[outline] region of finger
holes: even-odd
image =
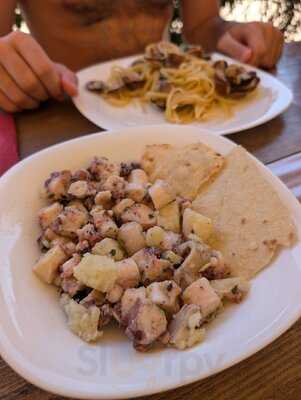
[[[32,71],[19,54],[13,51],[5,46],[0,46],[1,63],[12,78],[22,91],[26,93],[35,100],[40,101],[46,100],[49,96],[46,90],[39,80],[39,79]]]
[[[267,53],[262,62],[262,66],[269,69],[274,68],[280,57],[282,52],[283,44],[283,36],[281,32],[273,28],[270,32],[268,29],[266,39],[267,43],[271,43],[271,47],[269,51]]]
[[[20,109],[30,109],[35,108],[39,106],[39,102],[35,100],[22,91],[14,81],[8,74],[4,68],[0,64],[0,90],[5,93],[6,97]]]
[[[40,45],[28,35],[21,35],[18,40],[15,40],[14,44],[16,49],[22,57],[38,77],[48,92],[52,97],[59,98],[62,93],[59,74],[57,72],[54,67],[54,63],[48,57]]]
[[[262,59],[266,55],[267,49],[266,43],[263,31],[260,23],[249,23],[247,24],[237,25],[231,34],[236,40],[240,41],[250,48],[252,52],[252,56],[250,58],[249,63],[257,66],[261,65]]]
[[[278,47],[276,57],[276,61],[277,63],[280,59],[282,55],[283,51],[283,43]]]
[[[22,110],[15,104],[0,90],[0,109],[10,113],[14,113]]]
[[[279,43],[278,41],[278,46],[276,56],[276,62],[278,62],[282,55],[284,44],[284,36],[282,32],[278,31],[280,36]]]
[[[65,66],[60,64],[56,64],[57,72],[58,70],[61,80],[61,84],[63,89],[65,93],[71,97],[73,97],[77,95],[78,94],[78,90],[77,86],[78,84],[78,80],[76,74],[70,70]]]
[[[279,47],[277,44],[273,44],[275,45],[269,50],[269,54],[266,55],[266,57],[264,57],[261,63],[261,65],[263,68],[270,69],[274,68],[278,60]]]
[[[265,56],[266,57],[263,57],[260,66],[267,69],[272,69],[275,65],[277,61],[278,47],[279,47],[277,43],[275,42],[271,45],[269,50]]]
[[[249,62],[252,56],[252,52],[250,48],[241,43],[240,41],[235,39],[229,32],[226,32],[221,38],[218,43],[217,46],[218,50],[242,62]]]

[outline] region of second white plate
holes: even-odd
[[[150,106],[142,108],[139,104],[134,103],[122,108],[112,106],[101,98],[99,95],[89,92],[85,88],[85,84],[91,80],[106,80],[113,65],[129,66],[138,56],[132,56],[95,65],[79,71],[77,75],[79,80],[79,94],[74,100],[74,104],[83,115],[98,126],[108,130],[140,125],[151,125],[162,124],[171,125],[165,119],[164,114],[154,107]],[[214,117],[208,121],[192,123],[190,126],[198,127],[217,135],[224,135],[248,129],[262,124],[274,118],[288,108],[292,101],[293,97],[292,92],[281,82],[271,75],[261,70],[247,66],[248,69],[256,71],[261,80],[261,87],[259,95],[242,104],[237,107],[232,116]],[[236,61],[220,54],[214,54],[213,59],[224,59],[231,63]]]

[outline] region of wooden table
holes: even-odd
[[[248,359],[225,371],[204,380],[169,392],[151,396],[152,400],[167,399],[238,400],[301,400],[301,319],[292,328],[273,343]],[[293,190],[297,197],[301,199],[301,43],[287,45],[276,75],[294,91],[294,103],[285,114],[262,126],[246,132],[229,135],[230,139],[244,146],[257,157],[266,164]],[[70,102],[60,104],[50,101],[37,111],[19,114],[16,118],[20,152],[22,158],[49,145],[86,134],[101,130],[88,121],[78,113]],[[62,398],[40,390],[29,384],[20,377],[6,365],[4,361],[0,359],[0,400],[35,400],[62,399]]]

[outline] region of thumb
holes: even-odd
[[[252,55],[252,50],[248,47],[241,43],[237,40],[228,32],[226,32],[219,40],[217,45],[217,49],[233,58],[245,63],[249,61],[251,59]]]
[[[56,64],[56,68],[60,76],[61,81],[61,85],[64,92],[71,97],[73,97],[77,95],[78,94],[78,90],[77,86],[78,82],[76,74],[65,66],[61,64]]]

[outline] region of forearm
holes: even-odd
[[[187,27],[184,31],[185,37],[187,41],[193,44],[197,44],[202,46],[205,51],[212,51],[216,49],[216,46],[219,39],[225,32],[230,27],[235,23],[226,21],[217,15],[206,20],[201,23],[191,27]]]
[[[181,0],[182,9],[182,13],[184,25],[184,34],[188,42],[202,45],[206,51],[210,51],[215,49],[218,40],[229,27],[230,23],[223,20],[219,15],[219,11],[220,5],[218,0]]]
[[[8,34],[12,29],[14,21],[14,12],[17,5],[17,0],[2,0],[0,3],[0,37]]]

